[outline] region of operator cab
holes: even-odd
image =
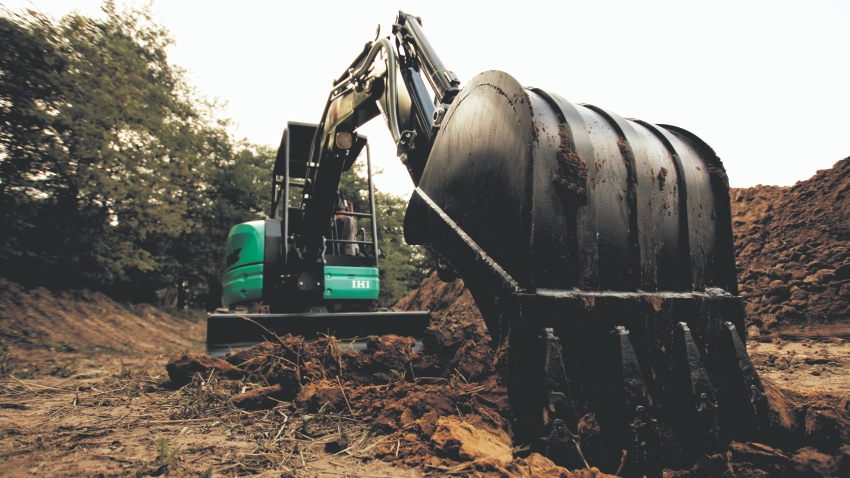
[[[317,164],[310,161],[312,146],[317,129],[317,125],[289,122],[284,132],[273,170],[270,214],[267,218],[240,224],[233,227],[228,238],[222,302],[230,310],[241,308],[293,313],[333,311],[337,312],[374,310],[380,289],[377,234],[371,166],[366,137],[352,134],[347,149],[336,148]],[[365,148],[366,152],[366,178],[368,186],[365,191],[348,191],[348,198],[339,189],[340,179],[349,171]]]

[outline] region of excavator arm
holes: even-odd
[[[421,27],[421,19],[400,11],[390,37],[369,42],[342,75],[334,82],[312,143],[308,173],[311,187],[304,192],[305,252],[309,257],[319,254],[320,240],[333,207],[343,165],[349,159],[359,127],[377,116],[382,115],[397,147],[397,154],[406,167],[414,184],[418,183],[424,169],[443,114],[459,90],[459,81],[454,73],[446,69],[426,39]],[[423,80],[424,75],[436,97],[432,100]]]

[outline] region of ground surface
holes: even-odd
[[[361,352],[330,339],[309,345],[292,336],[222,360],[201,356],[204,325],[197,317],[176,318],[150,307],[127,307],[96,293],[29,290],[0,280],[0,468],[5,476],[199,476],[267,475],[272,476],[605,476],[594,468],[568,471],[539,456],[513,447],[504,390],[497,376],[497,362],[478,310],[462,281],[445,284],[433,276],[397,306],[402,309],[435,311],[419,353],[408,338],[390,336],[372,339]],[[747,297],[749,349],[771,400],[772,429],[759,443],[734,443],[723,453],[705,457],[691,470],[665,470],[665,476],[850,476],[850,344],[850,251],[850,159],[791,188],[759,187],[732,191],[733,216],[742,295]]]
[[[246,412],[222,403],[210,403],[201,400],[210,395],[214,384],[197,384],[174,392],[160,387],[166,376],[164,357],[131,358],[101,355],[47,353],[45,365],[62,367],[69,362],[68,377],[27,372],[28,363],[17,362],[6,377],[0,397],[0,428],[3,438],[0,447],[0,465],[4,476],[103,476],[150,475],[199,476],[206,472],[218,476],[233,476],[273,471],[277,477],[288,470],[297,470],[298,476],[422,476],[422,471],[399,469],[382,462],[364,461],[345,453],[338,455],[325,453],[323,439],[315,440],[295,433],[303,420],[286,409]],[[344,430],[353,432],[368,428],[357,422],[343,424]],[[203,416],[192,418],[178,417],[201,415],[191,410],[199,401],[204,408]]]

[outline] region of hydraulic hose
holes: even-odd
[[[383,49],[386,53],[386,63],[387,71],[386,75],[388,80],[387,97],[388,108],[386,112],[388,124],[395,143],[398,145],[401,136],[398,119],[398,109],[397,70],[397,60],[395,51],[387,38],[382,38],[373,42],[370,50],[363,61],[357,69],[350,69],[347,80],[351,82],[363,77],[367,72],[374,61],[378,53]]]

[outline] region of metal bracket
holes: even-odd
[[[448,108],[445,104],[441,104],[441,105],[437,107],[434,111],[433,116],[433,128],[438,130],[441,125],[446,113]]]
[[[555,336],[552,328],[545,328],[541,338],[545,343],[544,380],[544,391],[548,400],[548,406],[544,413],[544,421],[546,425],[553,423],[558,419],[566,420],[570,423],[578,424],[578,419],[565,370],[559,338]]]
[[[752,362],[747,353],[746,348],[738,334],[735,325],[730,322],[724,322],[723,336],[727,343],[727,351],[734,353],[734,357],[728,357],[736,366],[737,378],[750,402],[755,428],[763,430],[769,426],[768,405],[764,388]]]
[[[678,387],[679,399],[689,403],[682,403],[681,408],[684,416],[681,425],[685,435],[694,438],[697,442],[706,443],[713,449],[718,444],[719,436],[719,430],[715,392],[703,363],[702,358],[691,331],[685,322],[680,322],[676,325],[673,348],[673,371],[675,379],[674,386]]]
[[[406,130],[401,133],[397,143],[397,156],[401,156],[415,147],[413,144],[417,134],[415,130]]]
[[[652,418],[649,411],[652,401],[641,372],[634,350],[628,337],[630,332],[623,326],[617,326],[611,333],[617,335],[623,382],[624,399],[628,416],[632,417],[627,423],[633,442],[633,447],[627,455],[628,462],[631,466],[632,471],[642,476],[660,476],[660,468],[657,462],[657,444],[659,440],[656,420]]]

